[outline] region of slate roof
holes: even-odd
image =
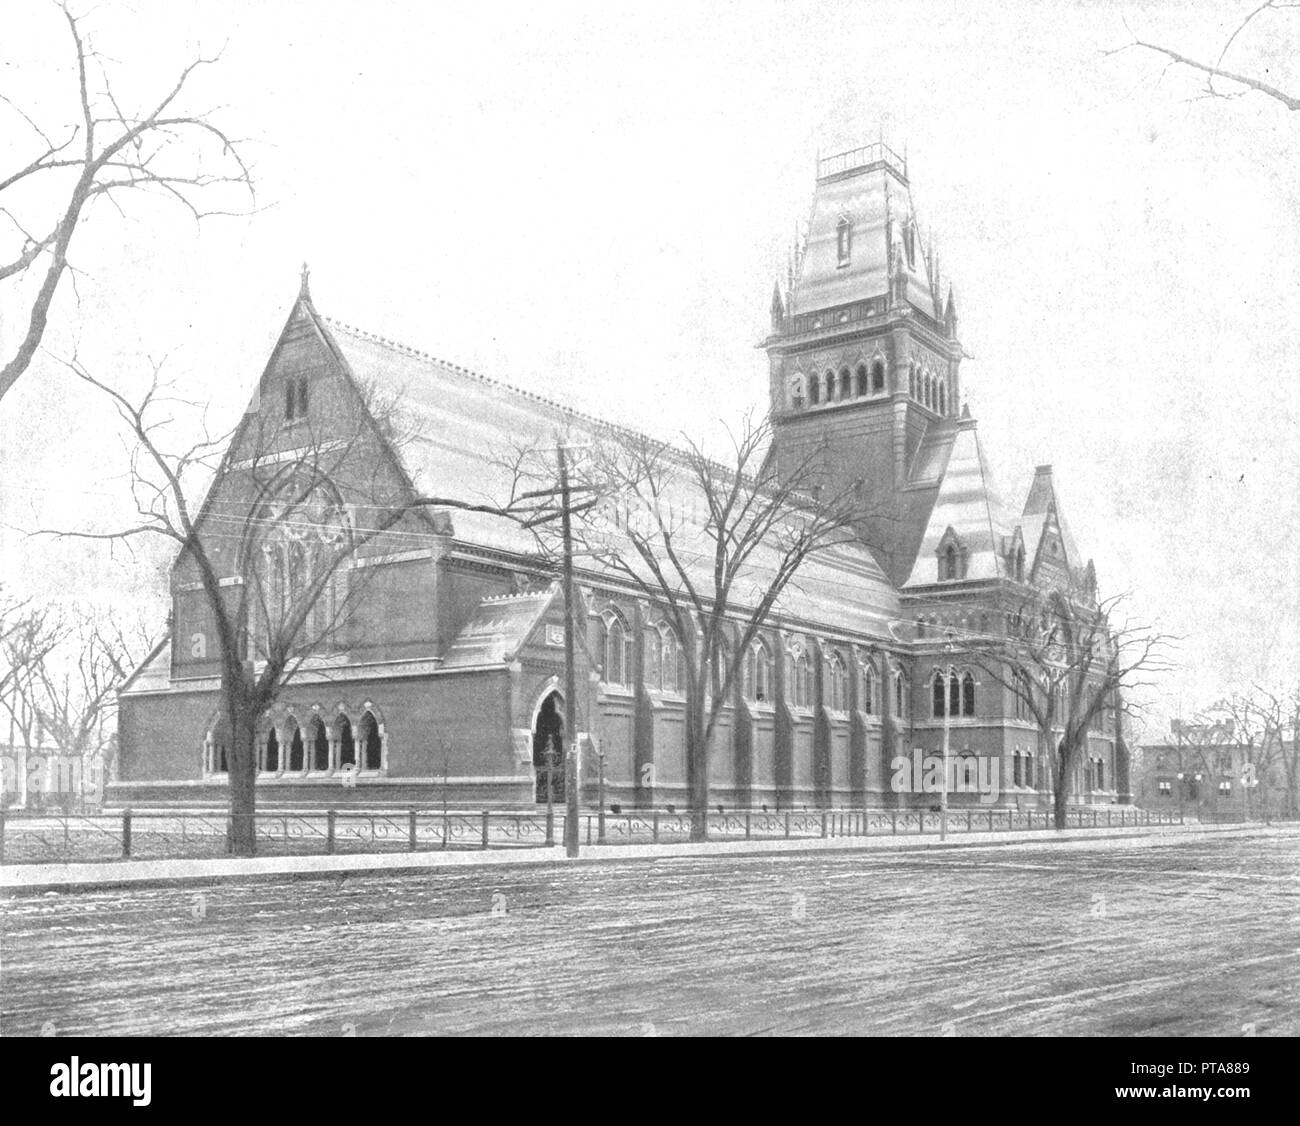
[[[466,667],[500,663],[512,659],[526,643],[556,598],[556,587],[530,593],[485,598],[451,644],[445,656],[443,668]]]
[[[974,420],[964,419],[959,422],[947,447],[946,460],[939,471],[941,479],[916,558],[904,589],[939,582],[938,548],[947,530],[951,527],[967,553],[966,580],[982,580],[1006,577],[1006,566],[1002,554],[1004,542],[1013,533],[1014,523],[1007,517],[986,464]],[[934,460],[938,456],[932,452],[928,457]]]
[[[594,434],[632,431],[331,318],[320,317],[307,300],[306,309],[357,379],[397,398],[422,435],[399,452],[406,470],[421,494],[499,503],[511,486],[511,471],[494,461],[523,443],[548,451],[562,435],[577,443]],[[866,635],[890,637],[887,621],[898,616],[897,594],[872,554],[857,541],[843,543],[805,562],[783,596],[777,610],[782,615]],[[452,509],[450,515],[457,542],[523,555],[536,551],[531,534],[503,517]],[[702,535],[682,538],[677,547],[684,557],[693,557],[701,589],[711,589],[711,547]],[[764,584],[776,557],[767,546],[754,553],[753,564],[733,588],[737,595]]]
[[[891,160],[876,160],[884,146],[873,146],[861,151],[862,166],[817,181],[801,262],[790,298],[790,313],[823,309],[889,293],[889,239],[893,241],[897,258],[907,269],[907,296],[910,303],[936,320],[942,320],[944,310],[936,304],[909,185],[890,168]],[[850,220],[852,233],[850,260],[843,266],[839,262],[837,229],[842,215]],[[903,233],[908,224],[916,224],[910,265],[904,250]]]

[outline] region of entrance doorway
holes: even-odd
[[[565,799],[565,781],[564,770],[562,698],[558,691],[553,691],[544,700],[539,710],[533,733],[533,762],[535,773],[535,800],[539,803],[547,802],[547,789],[549,780],[551,802],[562,803]]]

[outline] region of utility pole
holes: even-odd
[[[568,745],[565,760],[566,810],[564,837],[566,856],[572,858],[579,855],[579,812],[576,710],[575,649],[573,631],[573,554],[570,503],[570,490],[565,445],[557,443],[557,454],[562,506],[563,573],[565,683],[564,702],[565,706],[564,733]]]

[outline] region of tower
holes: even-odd
[[[950,287],[944,300],[932,245],[926,250],[913,205],[905,160],[882,141],[818,160],[811,215],[795,255],[784,303],[778,286],[772,305],[772,332],[764,342],[770,365],[770,414],[773,426],[776,471],[788,475],[814,465],[822,497],[853,495],[861,511],[859,531],[895,584],[907,578],[919,544],[935,483],[920,465],[927,441],[961,425],[956,303]]]

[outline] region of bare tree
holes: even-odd
[[[1259,688],[1247,693],[1235,693],[1218,701],[1206,710],[1206,714],[1221,723],[1231,734],[1231,746],[1237,758],[1240,772],[1234,780],[1237,785],[1243,786],[1247,813],[1249,809],[1249,792],[1253,785],[1265,780],[1271,763],[1276,760],[1279,750],[1277,736],[1281,723],[1281,701],[1269,698]]]
[[[116,712],[117,692],[134,669],[156,645],[158,639],[139,621],[124,625],[120,616],[112,611],[74,605],[62,611],[46,611],[56,619],[48,632],[58,643],[28,656],[24,675],[16,681],[12,701],[28,732],[41,731],[43,742],[76,766],[84,785],[87,775],[108,770],[106,753],[112,742],[112,721]]]
[[[1006,634],[975,639],[968,656],[1021,702],[1036,726],[1037,761],[1050,767],[1055,828],[1065,829],[1074,773],[1086,754],[1090,731],[1101,726],[1109,709],[1119,741],[1126,694],[1147,683],[1141,677],[1167,669],[1163,651],[1170,639],[1146,627],[1119,621],[1125,595],[1099,600],[1081,588],[1028,591],[1006,616]]]
[[[605,575],[639,593],[661,611],[680,644],[685,712],[685,743],[693,840],[708,838],[709,760],[716,727],[741,673],[744,657],[755,637],[781,605],[782,596],[796,584],[801,565],[833,544],[853,541],[852,523],[863,515],[851,489],[846,496],[817,497],[816,486],[822,479],[823,451],[816,449],[780,478],[764,469],[771,438],[770,425],[748,416],[733,437],[727,464],[712,459],[688,436],[677,445],[623,430],[599,434],[574,475],[580,498],[574,536],[580,554],[592,560]]]
[[[8,173],[0,172],[0,214],[13,247],[0,261],[0,281],[16,287],[22,299],[24,324],[13,354],[0,358],[0,399],[29,367],[46,331],[52,305],[65,272],[70,271],[70,250],[75,234],[98,202],[110,203],[123,216],[128,199],[158,195],[181,205],[198,221],[213,215],[247,213],[253,204],[253,182],[239,142],[213,121],[212,114],[183,107],[186,90],[197,70],[216,64],[220,56],[198,56],[183,67],[169,88],[141,108],[126,108],[120,103],[106,65],[110,61],[94,48],[85,29],[85,20],[60,3],[76,64],[76,120],[45,126],[7,93],[0,93],[0,105],[18,116],[32,136],[32,152]],[[30,287],[20,284],[33,275],[36,279]]]
[[[105,532],[41,530],[47,534],[124,543],[140,536],[162,536],[181,549],[173,578],[181,595],[193,594],[193,611],[203,614],[215,638],[215,655],[201,632],[193,656],[214,661],[220,678],[222,716],[228,747],[232,851],[241,856],[255,853],[256,728],[288,682],[314,657],[347,645],[349,617],[379,567],[366,565],[394,545],[449,532],[449,508],[489,513],[523,522],[540,514],[549,500],[519,494],[517,475],[500,503],[480,503],[464,498],[417,495],[397,457],[417,433],[394,400],[341,380],[330,397],[323,382],[309,412],[304,408],[289,427],[274,410],[252,409],[231,435],[205,435],[176,453],[169,450],[171,413],[179,400],[167,394],[155,365],[149,390],[136,401],[94,376],[75,358],[65,364],[73,374],[111,401],[129,436],[129,478],[139,519],[128,527]],[[212,479],[202,506],[197,511],[191,499],[204,472]],[[191,645],[180,622],[174,635]]]
[[[1292,111],[1300,110],[1300,97],[1281,88],[1255,74],[1247,73],[1236,63],[1229,64],[1229,52],[1243,40],[1248,29],[1263,31],[1268,18],[1282,14],[1291,19],[1291,10],[1300,9],[1300,3],[1295,0],[1267,0],[1251,9],[1239,22],[1227,38],[1213,62],[1197,59],[1171,47],[1146,40],[1133,35],[1132,41],[1122,47],[1102,52],[1111,55],[1136,48],[1154,52],[1168,60],[1167,65],[1185,68],[1204,78],[1204,97],[1228,99],[1259,92]],[[1275,25],[1266,33],[1277,35]]]

